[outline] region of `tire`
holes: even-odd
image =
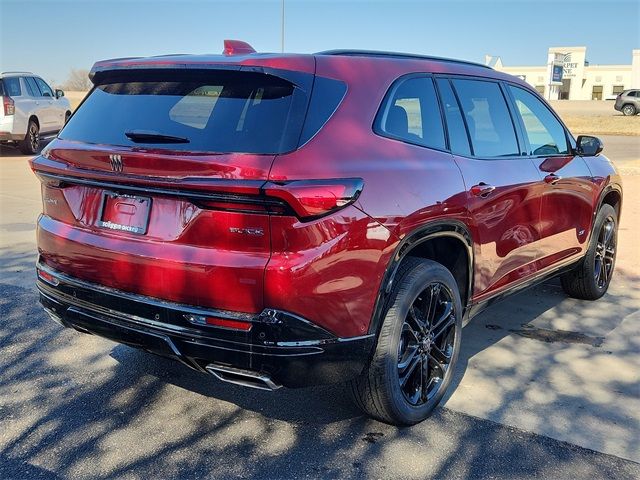
[[[39,127],[37,123],[32,119],[28,123],[27,131],[23,140],[19,146],[20,150],[23,154],[30,155],[34,155],[38,153],[40,145]]]
[[[351,392],[357,406],[367,414],[383,422],[396,425],[409,425],[418,423],[427,418],[440,402],[451,382],[459,353],[462,325],[462,306],[456,281],[448,270],[437,262],[409,257],[404,260],[396,276],[397,284],[391,295],[378,338],[377,346],[370,363],[362,374],[350,382]],[[414,312],[420,311],[421,323],[415,315],[409,315],[410,306]],[[426,306],[430,304],[436,306],[432,309]]]
[[[631,104],[627,104],[622,107],[622,111],[623,115],[628,116],[632,116],[636,115],[637,111],[635,106]]]
[[[560,276],[563,290],[571,297],[586,300],[596,300],[603,296],[607,290],[614,272],[616,252],[618,220],[616,210],[611,206],[606,204],[601,207],[596,216],[592,238],[587,253],[584,258],[576,268]]]

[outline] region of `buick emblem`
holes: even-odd
[[[113,154],[109,155],[109,156],[111,167],[111,169],[115,172],[122,172],[123,170],[123,163],[121,155]]]

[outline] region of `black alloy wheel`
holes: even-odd
[[[398,349],[398,379],[402,393],[410,404],[418,406],[426,403],[434,397],[442,386],[450,366],[454,350],[455,324],[456,315],[453,297],[447,286],[434,281],[426,287],[411,305],[402,327],[402,331]]]

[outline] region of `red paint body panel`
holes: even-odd
[[[335,55],[234,55],[230,56],[186,56],[104,61],[95,65],[94,71],[135,68],[217,68],[271,68],[304,72],[342,81],[348,86],[344,98],[329,120],[307,143],[295,151],[280,155],[193,153],[160,149],[116,147],[55,140],[31,166],[43,178],[43,213],[38,226],[38,249],[45,264],[75,277],[125,291],[196,306],[255,313],[269,307],[293,313],[341,337],[361,336],[369,330],[382,282],[401,242],[434,221],[455,221],[465,225],[472,240],[473,262],[472,303],[486,300],[584,253],[601,192],[608,187],[619,189],[620,180],[612,165],[603,157],[544,160],[528,158],[490,160],[462,157],[375,135],[372,124],[389,86],[400,76],[416,72],[468,75],[508,81],[532,90],[521,80],[481,67],[431,60]],[[362,179],[365,188],[355,202],[324,217],[302,221],[291,210],[285,214],[250,213],[217,209],[227,203],[210,203],[208,209],[189,196],[195,192],[265,199],[265,182],[274,182],[285,191],[279,198],[287,200],[286,182],[297,180],[355,179]],[[106,230],[97,225],[103,192],[113,187],[58,182],[42,175],[59,175],[83,180],[162,190],[166,193],[149,193],[152,202],[146,235]],[[486,199],[470,194],[470,188],[483,182],[496,188]],[[126,173],[112,172],[112,155],[121,155]],[[550,170],[563,178],[551,186],[543,180]]]

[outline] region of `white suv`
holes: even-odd
[[[2,101],[2,107],[0,111],[0,144],[17,144],[22,152],[26,154],[36,154],[39,148],[41,138],[53,136],[63,127],[71,114],[71,107],[62,90],[53,90],[43,79],[29,72],[2,72],[0,76],[0,97]]]

